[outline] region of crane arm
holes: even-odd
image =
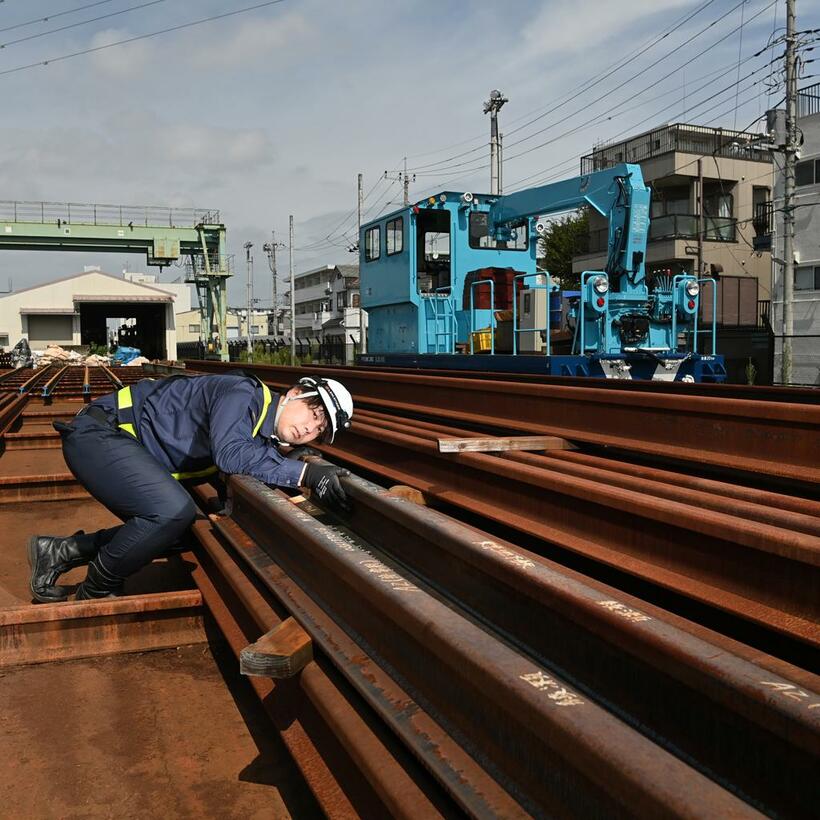
[[[630,285],[637,285],[644,280],[644,264],[649,223],[650,191],[643,182],[640,166],[631,164],[620,164],[612,168],[499,197],[491,206],[489,213],[489,231],[499,239],[508,238],[510,226],[520,223],[524,219],[566,211],[584,205],[589,205],[609,220],[609,238],[606,270],[610,277],[618,278],[625,274]]]

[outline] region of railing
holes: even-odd
[[[820,82],[798,91],[797,98],[797,117],[800,118],[811,116],[820,113]]]
[[[670,214],[653,218],[650,222],[648,240],[655,241],[670,239],[697,239],[699,228],[698,216],[694,214]],[[712,241],[736,242],[736,220],[730,217],[715,217],[706,215],[703,219],[704,223],[704,240]]]
[[[208,267],[206,268],[204,256],[201,253],[187,258],[185,262],[185,281],[191,282],[197,279],[206,277],[209,269],[211,274],[233,275],[234,272],[235,260],[234,254],[220,254],[217,252],[210,252],[208,255]]]
[[[0,222],[12,223],[21,222],[45,224],[60,223],[82,225],[133,227],[192,227],[199,224],[221,224],[219,211],[153,206],[130,206],[98,204],[46,202],[0,201]]]
[[[672,214],[651,218],[649,229],[648,242],[673,239],[698,239],[698,216],[693,214]],[[737,220],[727,217],[718,217],[704,216],[704,237],[705,241],[737,242],[736,231]],[[585,252],[590,254],[607,252],[608,246],[609,228],[603,228],[590,231]]]
[[[772,162],[768,153],[754,150],[751,144],[759,135],[751,133],[678,123],[665,126],[621,142],[596,147],[591,154],[581,157],[581,174],[587,174],[609,168],[621,163],[638,163],[663,154],[675,152],[766,162]]]

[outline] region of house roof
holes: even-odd
[[[33,291],[39,289],[51,287],[55,284],[65,282],[74,279],[78,279],[89,276],[101,276],[125,283],[132,287],[143,289],[167,296],[169,292],[146,284],[133,282],[133,281],[106,272],[96,271],[84,271],[42,283],[3,294],[0,298],[7,298],[19,295],[21,293]]]

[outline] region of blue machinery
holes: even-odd
[[[715,315],[710,329],[699,330],[709,336],[710,354],[698,353],[698,317],[702,286],[709,281],[713,300],[716,295],[715,281],[686,274],[656,277],[649,283],[644,270],[651,198],[638,165],[622,164],[600,172],[503,196],[445,192],[362,225],[360,237],[361,303],[369,315],[368,353],[361,357],[361,363],[449,369],[473,369],[546,373],[552,375],[699,381],[722,381],[725,377],[723,358],[715,353]],[[566,315],[571,334],[564,353],[553,352],[552,331],[558,329],[545,309],[545,325],[522,327],[519,300],[523,292],[547,302],[556,289],[548,273],[536,271],[537,217],[569,210],[587,204],[609,219],[607,262],[603,270],[582,272],[580,293]],[[525,352],[521,339],[539,333],[544,340],[543,351]]]

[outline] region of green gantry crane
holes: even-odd
[[[162,267],[183,261],[186,272],[185,282],[195,285],[199,304],[201,329],[199,333],[209,355],[228,362],[227,325],[227,279],[233,272],[233,258],[226,253],[226,230],[218,211],[163,207],[43,202],[0,201],[0,249],[144,253],[148,264]]]

